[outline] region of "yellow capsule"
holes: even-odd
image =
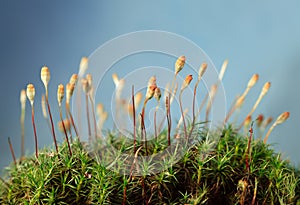
[[[241,107],[244,102],[245,98],[243,95],[237,99],[236,103],[235,107],[236,105],[236,109],[237,108]]]
[[[247,87],[251,88],[255,85],[259,78],[259,75],[258,74],[254,74],[249,81]]]
[[[199,70],[198,75],[198,80],[200,80],[204,74],[207,68],[207,63],[202,63]]]
[[[22,110],[25,109],[26,103],[26,92],[23,88],[23,90],[21,90],[20,95],[20,101]]]
[[[83,90],[86,94],[89,93],[90,89],[90,87],[88,83],[87,79],[83,78],[84,79],[81,79],[82,88]]]
[[[79,76],[81,76],[82,77],[85,73],[88,68],[88,58],[86,57],[82,57],[81,62],[80,60],[79,71]]]
[[[69,103],[74,91],[74,84],[68,83],[66,86],[66,102]]]
[[[61,83],[59,86],[58,84],[57,94],[57,98],[59,106],[61,106],[61,103],[64,97],[64,87]]]
[[[48,68],[49,67],[43,66],[41,69],[41,79],[46,89],[47,89],[48,84],[50,80],[50,72]]]
[[[279,124],[280,124],[284,122],[289,118],[290,114],[289,112],[284,112],[277,118],[276,123]]]
[[[186,59],[185,56],[180,56],[177,60],[175,64],[175,74],[177,75],[183,68],[185,64]]]
[[[114,83],[117,88],[119,84],[119,79],[117,74],[115,72],[113,75],[112,73],[112,78]]]
[[[64,130],[63,125],[64,125],[67,132],[69,132],[71,128],[71,124],[69,119],[64,119],[63,122],[61,121],[58,122],[58,127],[60,132],[64,133]]]
[[[35,88],[33,84],[28,84],[27,86],[26,93],[27,97],[29,100],[31,104],[31,106],[33,106],[35,94]]]
[[[99,117],[103,114],[104,110],[104,107],[102,103],[101,103],[97,104],[96,110],[97,112],[98,117]]]
[[[270,89],[271,83],[270,82],[266,82],[264,85],[264,86],[262,90],[262,94],[265,95],[268,91]]]
[[[74,87],[77,83],[78,79],[78,75],[77,74],[73,74],[70,79],[69,83],[74,85]]]

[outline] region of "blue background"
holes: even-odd
[[[78,65],[81,57],[90,55],[97,47],[109,40],[122,34],[135,31],[148,29],[163,30],[176,33],[193,41],[203,49],[210,57],[219,70],[224,59],[229,59],[229,65],[223,81],[228,102],[232,101],[237,94],[243,92],[249,78],[255,73],[260,73],[260,79],[243,108],[245,114],[249,110],[264,83],[268,80],[272,82],[271,90],[261,104],[255,114],[263,113],[267,116],[276,117],[284,111],[291,111],[291,116],[287,123],[276,128],[269,139],[269,143],[275,143],[275,148],[296,164],[300,164],[300,156],[298,128],[300,124],[299,96],[300,52],[300,2],[296,0],[290,1],[236,1],[120,1],[113,0],[105,1],[85,1],[69,0],[61,1],[55,0],[51,1],[29,0],[24,1],[2,0],[0,4],[0,66],[1,70],[0,81],[0,157],[0,169],[11,161],[11,157],[7,142],[7,137],[11,137],[18,157],[20,153],[20,133],[19,116],[20,110],[19,93],[30,81],[36,85],[37,98],[40,98],[43,88],[40,79],[40,67],[46,64],[51,70],[50,99],[53,111],[57,110],[56,89],[58,84],[67,82],[71,74],[78,71]],[[37,113],[36,119],[40,147],[51,144],[52,138],[41,113]],[[33,134],[29,112],[29,103],[27,103],[26,130],[26,146],[27,152],[32,152],[34,147]],[[40,110],[40,99],[36,99],[36,110]],[[58,120],[58,115],[54,113],[54,118]]]

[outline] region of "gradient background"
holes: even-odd
[[[284,111],[291,111],[291,116],[287,123],[276,128],[269,139],[269,143],[275,143],[275,148],[296,164],[300,165],[300,155],[298,130],[300,123],[299,97],[300,51],[300,2],[296,0],[292,1],[261,1],[255,0],[247,3],[238,1],[214,1],[215,3],[204,1],[118,1],[114,0],[104,1],[84,1],[70,0],[60,1],[56,0],[48,1],[28,0],[24,1],[2,0],[0,4],[0,66],[1,70],[0,81],[0,170],[12,160],[6,139],[10,136],[18,157],[20,153],[20,134],[19,115],[20,111],[19,92],[30,82],[35,84],[37,93],[36,110],[40,110],[40,94],[44,91],[40,78],[40,67],[46,64],[51,70],[50,97],[53,112],[57,109],[56,90],[58,84],[67,82],[71,74],[78,71],[79,60],[83,56],[88,56],[99,46],[111,39],[125,33],[147,29],[163,30],[176,33],[193,41],[205,51],[219,70],[224,59],[229,59],[228,69],[223,80],[229,105],[237,94],[243,91],[249,78],[255,73],[260,73],[260,80],[251,93],[243,108],[246,114],[257,97],[265,81],[272,81],[272,87],[255,114],[262,112],[267,116],[276,117]],[[36,118],[40,147],[51,144],[52,138],[41,113],[37,113]],[[28,153],[32,152],[34,147],[33,134],[29,112],[29,103],[27,103],[26,130],[26,148]],[[55,113],[54,118],[59,119]]]

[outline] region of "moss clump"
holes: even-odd
[[[246,165],[248,138],[234,131],[230,125],[223,130],[215,147],[207,153],[205,149],[210,146],[205,131],[197,131],[196,136],[198,142],[187,150],[179,161],[157,174],[130,177],[113,171],[107,168],[92,157],[87,152],[77,140],[71,144],[73,154],[70,158],[67,143],[63,143],[59,148],[59,154],[52,154],[54,150],[48,149],[39,150],[39,158],[27,157],[16,165],[12,165],[8,168],[6,180],[1,182],[0,189],[0,204],[122,204],[126,193],[126,204],[296,204],[300,202],[300,172],[286,161],[281,159],[280,154],[275,153],[270,145],[265,144],[259,139],[251,141],[251,157],[248,156],[249,168],[248,172]],[[117,147],[121,154],[133,149],[132,144],[127,138],[109,133],[105,144]],[[151,153],[159,152],[156,147],[167,143],[166,132],[163,132],[156,141],[150,142],[148,148]],[[138,153],[142,156],[145,150]],[[141,146],[138,141],[137,147]],[[206,156],[202,155],[205,151]]]

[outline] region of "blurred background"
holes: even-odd
[[[0,91],[1,95],[0,106],[0,170],[12,161],[7,141],[7,137],[11,138],[17,157],[20,155],[20,105],[19,100],[20,90],[25,88],[28,83],[36,84],[36,121],[40,147],[52,145],[52,136],[41,113],[40,102],[41,95],[44,91],[40,77],[40,68],[45,64],[51,69],[50,93],[49,97],[53,112],[57,110],[56,91],[58,83],[67,83],[72,73],[77,73],[79,62],[82,56],[88,56],[103,43],[125,33],[149,29],[169,31],[185,37],[194,42],[206,52],[219,70],[224,60],[229,59],[228,68],[223,80],[227,100],[229,105],[237,95],[243,92],[248,81],[253,73],[260,73],[259,81],[247,98],[242,110],[245,115],[250,110],[258,95],[265,81],[271,81],[272,85],[269,92],[254,114],[256,116],[261,113],[275,118],[284,111],[290,111],[291,115],[287,123],[279,126],[274,130],[269,139],[269,143],[273,143],[276,150],[283,153],[284,158],[290,159],[295,165],[300,166],[300,140],[298,127],[300,123],[299,94],[300,54],[300,2],[296,0],[292,1],[261,1],[255,0],[250,2],[216,1],[212,2],[206,1],[137,1],[118,1],[114,0],[106,1],[91,0],[87,1],[70,0],[60,1],[56,0],[48,1],[29,0],[25,1],[4,0],[0,2],[0,65],[1,70],[0,81]],[[25,124],[26,152],[31,154],[34,150],[33,132],[31,123],[29,102],[27,103]],[[55,112],[54,117],[56,121],[60,118]],[[241,113],[240,120],[244,117]]]

